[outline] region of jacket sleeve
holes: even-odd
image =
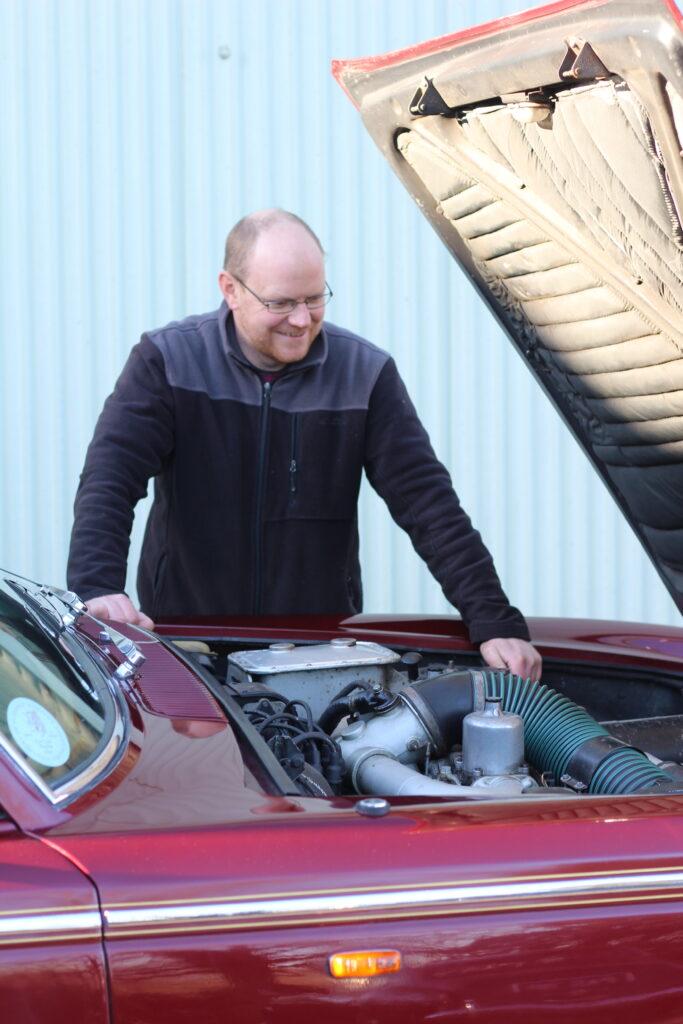
[[[137,501],[146,496],[149,479],[158,474],[171,456],[174,445],[174,426],[172,392],[166,379],[163,358],[157,347],[145,335],[133,350],[112,393],[105,403],[88,450],[75,501],[73,526],[67,570],[68,585],[84,600],[104,594],[124,592],[131,527]]]
[[[502,588],[490,554],[460,503],[446,469],[438,460],[393,361],[389,359],[378,376],[368,408],[365,469],[370,483],[385,501],[394,520],[408,533],[415,548],[441,586],[447,599],[457,608],[468,628],[471,641],[478,644],[488,639],[503,637],[530,638],[523,615],[510,604]]]

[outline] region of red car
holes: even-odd
[[[76,596],[0,571],[0,1005],[3,1024],[179,1024],[183,1022],[506,1022],[673,1022],[683,1018],[683,629],[602,622],[531,620],[532,635],[545,660],[539,683],[486,670],[455,617],[166,622],[155,633],[92,619]],[[679,12],[663,0],[572,0],[392,55],[338,64],[335,71],[384,153],[507,330],[608,484],[683,608],[683,390],[679,381],[683,335],[683,36]]]

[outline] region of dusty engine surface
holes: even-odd
[[[280,642],[262,650],[230,654],[225,685],[286,772],[303,793],[430,796],[501,799],[555,793],[620,793],[683,790],[683,767],[662,762],[613,736],[586,710],[544,684],[498,672],[446,664],[425,664],[419,654],[401,655],[377,644],[345,638],[309,647]]]

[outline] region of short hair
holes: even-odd
[[[245,275],[250,254],[258,238],[262,232],[280,223],[296,223],[308,233],[324,257],[324,251],[320,240],[308,224],[295,214],[285,210],[275,208],[259,211],[246,215],[237,222],[228,234],[225,245],[224,270],[239,276]]]

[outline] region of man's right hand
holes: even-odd
[[[148,629],[154,629],[154,622],[146,615],[137,609],[125,594],[111,594],[96,597],[86,602],[86,606],[90,614],[97,618],[105,618],[141,626]]]

